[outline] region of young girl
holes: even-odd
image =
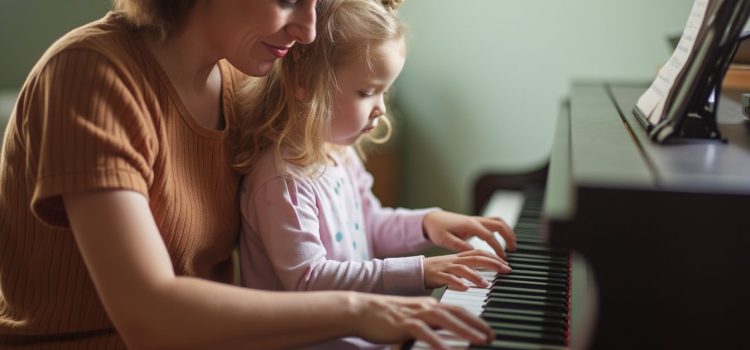
[[[371,192],[372,179],[351,147],[374,130],[379,121],[385,121],[385,94],[403,68],[405,57],[404,29],[394,12],[399,1],[341,0],[318,22],[319,39],[305,47],[294,47],[288,56],[267,79],[255,80],[245,87],[249,115],[240,142],[244,150],[238,157],[237,167],[246,172],[241,197],[243,228],[240,246],[242,282],[247,287],[271,290],[353,290],[389,294],[417,295],[443,285],[462,290],[469,288],[462,278],[481,286],[489,285],[472,268],[483,268],[506,273],[511,270],[498,255],[473,249],[464,240],[475,235],[485,239],[499,254],[503,254],[491,231],[499,231],[514,249],[514,233],[502,220],[464,216],[434,209],[414,210],[382,208]],[[433,243],[463,252],[458,254],[427,258],[420,256],[380,259],[389,256],[418,252]],[[264,100],[265,104],[252,104],[256,100]]]

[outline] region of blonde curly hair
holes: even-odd
[[[381,0],[382,5],[388,10],[391,11],[396,11],[404,2],[404,0]]]
[[[405,36],[405,27],[394,11],[404,0],[334,0],[318,4],[317,39],[309,45],[295,45],[267,77],[247,80],[239,93],[239,101],[241,117],[238,144],[234,166],[240,173],[248,173],[263,152],[272,147],[278,156],[290,163],[303,168],[325,163],[326,153],[324,137],[329,128],[333,112],[333,92],[336,86],[335,68],[341,64],[364,57],[369,59],[371,48],[390,40],[402,40]],[[300,101],[296,93],[301,90],[305,92],[305,101]],[[391,125],[383,115],[384,125]]]

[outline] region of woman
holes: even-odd
[[[291,46],[314,40],[316,11],[325,11],[331,0],[115,0],[115,12],[96,22],[75,30],[56,42],[38,62],[24,85],[6,133],[0,170],[0,346],[103,348],[268,348],[291,347],[354,334],[375,342],[396,342],[413,335],[439,346],[431,326],[449,328],[477,343],[492,335],[486,324],[456,308],[437,304],[431,299],[385,297],[350,292],[272,293],[231,286],[231,251],[237,239],[239,177],[231,169],[230,134],[235,124],[234,93],[242,77],[267,75],[275,61],[286,54]]]

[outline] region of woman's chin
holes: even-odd
[[[240,66],[234,65],[231,61],[230,64],[231,64],[240,71],[248,76],[259,77],[267,76],[272,70],[274,65],[275,59],[274,61],[264,62],[253,62],[250,64],[245,64]]]

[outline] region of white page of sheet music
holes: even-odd
[[[671,90],[675,80],[689,61],[697,38],[703,24],[711,0],[695,0],[686,25],[678,45],[671,57],[659,71],[657,76],[647,91],[638,99],[637,106],[648,119],[651,124],[656,124],[661,120],[665,105],[668,95]]]

